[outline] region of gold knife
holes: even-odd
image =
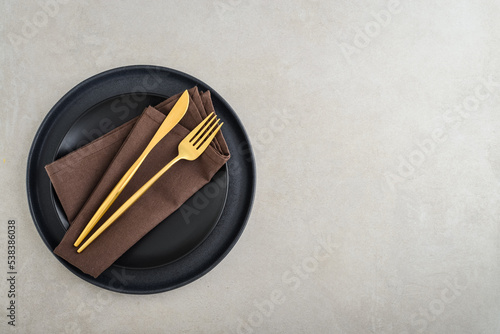
[[[86,226],[74,244],[77,248],[116,199],[131,179],[143,162],[147,156],[160,140],[166,136],[175,125],[182,119],[186,112],[189,105],[189,94],[187,90],[185,90],[158,129],[146,148],[109,194]]]

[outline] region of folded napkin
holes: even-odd
[[[177,209],[198,190],[208,183],[217,171],[226,163],[230,156],[227,145],[220,131],[205,152],[195,161],[180,160],[84,251],[79,254],[73,244],[104,199],[145,148],[181,94],[177,94],[154,107],[147,107],[142,115],[128,122],[81,148],[46,166],[46,170],[71,225],[54,253],[93,277],[98,276],[147,233]],[[182,120],[155,146],[126,187],[92,231],[92,233],[135,192],[149,179],[178,154],[178,144],[192,129],[214,110],[209,91],[201,92],[195,87],[189,90],[190,100],[188,109]]]

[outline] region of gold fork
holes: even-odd
[[[93,234],[76,252],[80,253],[89,245],[131,206],[168,170],[176,163],[181,160],[187,160],[191,161],[197,159],[206,149],[214,138],[216,134],[224,123],[219,123],[219,119],[216,118],[213,112],[208,116],[181,141],[178,147],[178,155],[166,165],[156,174],[149,180],[136,192]]]

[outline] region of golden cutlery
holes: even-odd
[[[212,112],[209,116],[208,116],[181,141],[178,147],[178,155],[166,165],[156,174],[149,180],[122,205],[104,224],[100,227],[94,233],[76,252],[80,253],[89,245],[131,206],[168,170],[177,162],[184,159],[191,161],[197,159],[206,149],[214,138],[216,134],[220,129],[222,125]]]
[[[124,175],[108,195],[79,236],[74,245],[76,248],[82,242],[99,220],[109,208],[132,178],[150,152],[158,143],[162,139],[167,135],[174,126],[178,124],[178,123],[186,113],[189,103],[189,94],[187,90],[185,90],[167,116],[164,120],[155,134],[145,149],[139,157]]]

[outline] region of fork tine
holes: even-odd
[[[212,141],[217,133],[220,129],[224,123],[222,122],[223,123],[219,124],[217,128],[212,132],[208,138],[205,137],[204,139],[205,141],[197,147],[198,152],[199,151],[204,152],[209,145]],[[206,134],[208,135],[212,129]],[[216,125],[215,123],[214,126]]]
[[[210,127],[214,121],[218,122],[216,115],[214,115],[210,121],[206,123],[203,127],[193,139],[189,141],[194,145],[199,141],[200,137],[202,137]]]
[[[209,115],[199,124],[184,138],[187,139],[190,141],[192,141],[196,134],[197,135],[199,133],[201,128],[204,127],[205,123],[214,116],[214,112],[213,112]]]
[[[213,122],[208,123],[204,128],[202,132],[201,132],[203,135],[195,141],[193,141],[193,145],[197,150],[205,140],[211,133],[214,128],[218,125],[219,121],[219,119],[215,119],[217,120],[211,124]]]

